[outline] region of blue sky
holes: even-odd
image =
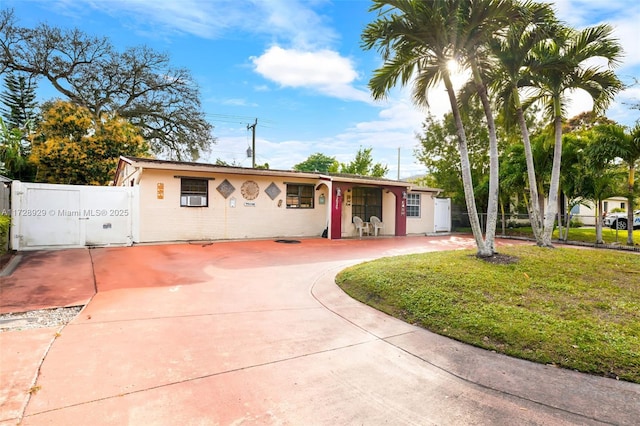
[[[384,102],[374,102],[366,87],[372,71],[382,63],[375,51],[361,51],[360,32],[375,16],[367,11],[371,2],[363,0],[271,0],[267,1],[217,0],[0,0],[0,7],[14,9],[20,25],[32,27],[43,21],[58,27],[78,28],[95,36],[108,36],[119,49],[143,44],[170,54],[174,66],[188,68],[201,90],[203,108],[218,140],[211,153],[200,161],[223,160],[250,167],[251,159],[245,156],[252,137],[246,126],[256,119],[256,162],[269,164],[272,169],[289,169],[317,151],[344,162],[351,161],[360,147],[371,148],[374,160],[388,165],[390,178],[398,177],[398,148],[400,152],[400,178],[425,173],[425,168],[416,162],[413,151],[417,144],[415,137],[427,112],[412,106],[408,90],[394,90]],[[625,50],[624,63],[615,71],[626,84],[640,77],[640,4],[637,0],[563,0],[553,2],[559,17],[577,28],[604,22],[612,24]],[[640,111],[628,108],[625,103],[640,101],[640,87],[636,86],[620,94],[607,113],[608,117],[631,126],[640,116]],[[449,109],[443,89],[436,89],[430,100],[432,113],[438,118]],[[568,115],[574,115],[591,107],[588,97],[577,93]],[[41,81],[41,95],[58,96]]]

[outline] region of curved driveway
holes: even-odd
[[[454,342],[380,313],[349,298],[333,282],[336,273],[345,266],[376,257],[474,246],[471,240],[463,237],[445,236],[328,241],[323,239],[306,239],[295,245],[268,241],[224,242],[90,249],[98,291],[80,315],[61,332],[48,351],[37,380],[38,389],[27,404],[23,424],[150,425],[229,425],[252,424],[300,425],[356,425],[583,424],[635,424],[640,416],[640,386],[520,361]]]

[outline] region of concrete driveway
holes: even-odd
[[[61,330],[43,329],[0,333],[2,394],[0,425],[72,425],[229,425],[252,424],[300,425],[417,425],[524,424],[547,425],[578,424],[637,424],[640,414],[640,386],[517,360],[461,344],[391,318],[347,297],[334,283],[334,275],[345,266],[376,257],[473,247],[472,239],[450,236],[344,240],[306,239],[297,244],[256,241],[164,245],[54,252],[49,256],[69,256],[47,275],[59,278],[48,284],[52,295],[64,290],[79,271],[86,276],[87,261],[93,265],[94,279],[85,284],[98,290],[77,318]],[[15,277],[39,267],[26,261],[14,273]]]

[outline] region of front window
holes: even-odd
[[[407,217],[420,217],[420,202],[421,198],[420,194],[407,194],[406,213]]]
[[[314,208],[314,185],[298,184],[287,184],[287,193],[286,198],[287,208]]]
[[[180,207],[208,207],[208,179],[186,178],[181,178],[181,188]]]
[[[352,209],[352,216],[359,216],[364,222],[369,222],[371,216],[376,216],[383,221],[382,214],[382,190],[379,188],[358,187],[353,188]]]

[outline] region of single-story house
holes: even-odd
[[[595,226],[596,213],[595,204],[591,201],[586,201],[585,203],[574,206],[571,210],[571,217],[580,220],[584,225],[591,226]],[[621,196],[612,196],[603,201],[603,212],[608,215],[613,210],[627,212],[628,198]]]
[[[120,157],[113,186],[136,187],[134,225],[133,242],[152,242],[227,239],[313,237],[324,235],[333,240],[357,236],[352,217],[358,216],[368,223],[372,215],[382,219],[383,228],[379,235],[394,236],[431,233],[437,230],[450,230],[436,227],[435,212],[436,196],[440,193],[440,189],[415,187],[409,182],[361,176],[247,168],[133,157]]]

